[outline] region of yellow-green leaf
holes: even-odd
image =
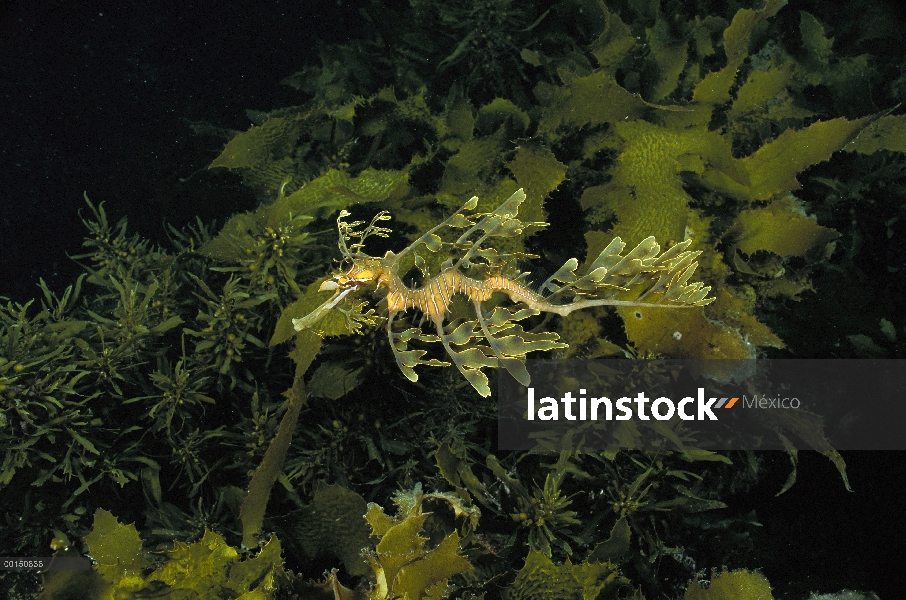
[[[886,150],[900,152],[906,152],[906,115],[884,116],[863,129],[856,138],[849,143],[844,149],[848,151],[854,151],[866,154],[872,154],[879,150]]]
[[[803,255],[812,248],[820,244],[825,244],[840,236],[835,230],[818,225],[816,219],[806,215],[800,202],[789,196],[774,202],[764,208],[745,210],[741,212],[734,230],[738,234],[737,247],[744,253],[751,254],[759,250],[767,250],[783,257]]]
[[[751,179],[750,198],[757,200],[765,200],[776,194],[800,188],[796,175],[807,167],[829,159],[833,152],[844,148],[868,124],[877,117],[865,117],[850,121],[844,118],[839,118],[828,121],[817,122],[801,130],[788,130],[779,135],[776,139],[763,146],[752,155],[741,160]]]
[[[766,578],[761,574],[744,570],[729,572],[724,568],[723,572],[712,578],[711,583],[707,587],[697,581],[693,581],[689,586],[684,596],[684,600],[773,600],[770,586]]]
[[[123,525],[109,512],[103,509],[98,509],[94,515],[94,522],[92,531],[85,537],[91,557],[100,564],[107,565],[132,565],[137,568],[141,568],[146,564],[142,550],[142,542],[134,524]]]
[[[408,598],[422,598],[425,590],[434,585],[471,568],[470,562],[459,554],[459,533],[455,531],[443,540],[439,546],[426,554],[419,560],[402,567],[393,586],[394,594],[404,597],[408,594]]]

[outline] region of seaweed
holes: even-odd
[[[85,539],[96,566],[84,576],[78,571],[54,571],[47,577],[42,598],[52,599],[72,586],[79,586],[86,600],[159,594],[181,597],[203,597],[213,592],[219,596],[228,595],[247,598],[274,598],[279,579],[284,578],[280,542],[272,537],[256,557],[240,560],[238,551],[227,544],[219,534],[207,530],[201,540],[192,544],[177,543],[166,551],[164,561],[148,555],[143,548],[143,543],[134,525],[121,525],[113,515],[106,511],[99,510],[95,513],[93,530]]]

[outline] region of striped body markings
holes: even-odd
[[[474,303],[481,303],[489,300],[495,292],[504,292],[515,302],[523,302],[533,307],[545,304],[541,298],[515,281],[501,275],[493,275],[484,280],[478,280],[465,276],[457,269],[449,269],[430,279],[419,288],[409,288],[395,275],[378,282],[379,287],[383,286],[389,288],[386,298],[388,311],[391,316],[414,308],[421,311],[431,320],[442,319],[449,309],[454,294],[462,294]]]

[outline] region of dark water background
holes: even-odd
[[[84,231],[78,215],[84,190],[95,203],[103,201],[113,220],[128,214],[131,230],[156,239],[164,238],[164,220],[179,227],[199,214],[205,221],[254,206],[254,200],[230,174],[201,172],[183,183],[193,172],[206,166],[222,149],[224,141],[194,135],[186,121],[200,121],[241,131],[249,127],[245,109],[267,110],[303,102],[304,98],[279,81],[316,59],[317,39],[333,44],[361,34],[363,24],[355,6],[335,1],[232,0],[224,2],[75,2],[53,1],[17,2],[0,8],[0,209],[0,235],[4,241],[0,270],[0,293],[20,301],[33,297],[39,276],[58,289],[70,283],[81,270],[66,255],[78,253]]]

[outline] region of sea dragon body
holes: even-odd
[[[553,332],[528,332],[515,322],[543,312],[566,316],[576,310],[602,305],[683,307],[702,306],[714,300],[706,297],[711,287],[688,282],[697,265],[695,259],[700,252],[686,250],[691,241],[680,242],[664,252],[651,236],[622,257],[625,244],[617,237],[595,258],[585,275],[577,275],[578,260],[570,259],[541,285],[539,294],[521,282],[527,272],[509,278],[505,273],[517,260],[529,256],[522,253],[502,254],[484,244],[492,237],[518,237],[528,225],[543,226],[547,223],[524,223],[515,217],[526,196],[521,188],[491,213],[464,214],[477,206],[477,196],[469,200],[460,210],[416,240],[400,253],[387,252],[382,258],[372,257],[362,252],[366,236],[387,236],[389,230],[376,224],[391,217],[385,212],[379,213],[363,231],[353,230],[363,222],[345,223],[346,211],[341,211],[337,224],[340,231],[339,248],[351,266],[321,284],[320,291],[334,291],[334,295],[311,313],[292,322],[296,330],[315,329],[317,321],[351,295],[371,285],[383,294],[387,312],[386,328],[399,368],[411,381],[416,381],[415,365],[441,366],[450,364],[434,359],[424,360],[425,350],[407,348],[410,341],[441,342],[456,367],[483,397],[491,394],[483,368],[501,365],[523,385],[531,383],[523,361],[528,352],[568,347]],[[416,326],[397,333],[392,327],[395,317],[414,308],[434,325],[435,336]],[[455,295],[467,297],[474,308],[475,318],[445,325]],[[399,271],[402,260],[413,253],[413,263],[426,277],[421,286],[411,288],[402,281]],[[415,250],[439,252],[446,248],[452,253],[435,276],[427,276],[426,262]],[[517,310],[497,305],[488,313],[485,306],[497,293],[506,295]],[[466,229],[455,241],[446,242],[436,233],[444,228]],[[651,284],[633,299],[622,297],[645,284]]]

